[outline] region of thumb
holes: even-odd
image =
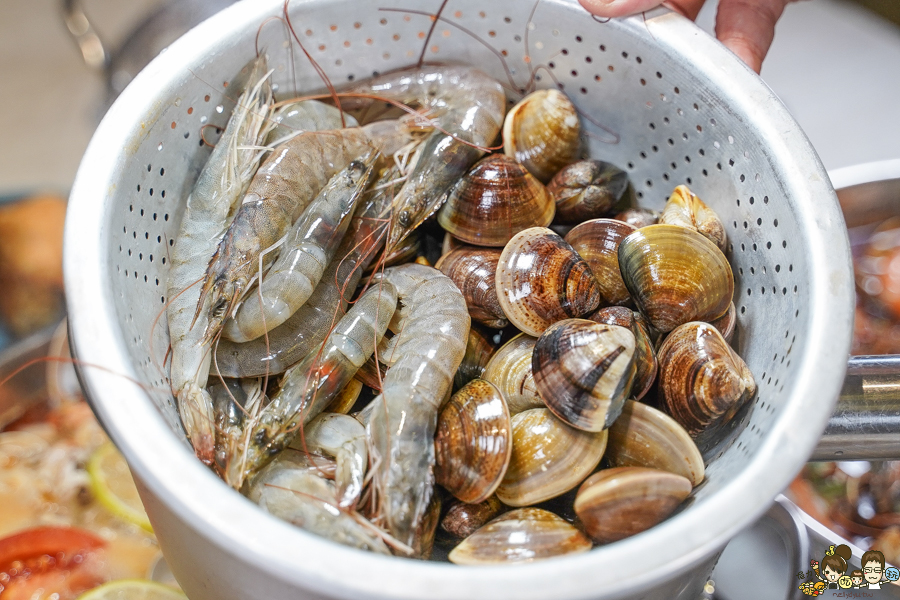
[[[716,20],[716,34],[719,40],[747,64],[750,68],[759,73],[764,59],[773,40],[776,22],[782,14],[785,6],[790,0],[721,0],[718,8]]]

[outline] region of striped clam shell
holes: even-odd
[[[613,165],[599,160],[588,159],[573,163],[565,167],[556,174],[547,186],[556,203],[556,211],[555,222],[562,224],[575,224],[592,219],[603,217],[621,201],[633,197],[634,193],[626,173]]]
[[[707,430],[725,424],[755,393],[757,388],[752,374],[743,359],[730,347],[716,328],[706,322],[691,322],[676,328],[665,339],[658,352],[660,399],[661,407],[680,424],[695,439]]]
[[[686,186],[680,184],[674,190],[660,216],[659,223],[683,226],[699,232],[715,244],[720,250],[725,251],[727,242],[725,228],[718,215]]]
[[[535,227],[519,232],[504,248],[498,265],[496,277],[497,295],[504,312],[512,324],[525,333],[537,337],[554,322],[568,318],[584,316],[595,310],[600,302],[599,288],[589,266],[563,238],[547,228]]]
[[[442,256],[434,266],[451,279],[462,292],[472,319],[492,328],[504,328],[508,322],[498,300],[495,283],[495,277],[502,250],[498,248],[486,248],[467,245],[455,248]]]
[[[621,241],[636,230],[632,225],[611,219],[594,219],[582,223],[573,228],[564,238],[588,264],[598,284],[601,297],[605,304],[622,305],[629,303],[631,299],[621,275],[618,259],[618,248]]]
[[[533,369],[536,387],[548,408],[558,417],[573,427],[587,431],[598,432],[608,428],[620,413],[623,404],[630,393],[635,373],[635,337],[629,329],[615,325],[602,324],[583,319],[569,319],[552,324],[537,341],[533,354]]]
[[[580,122],[575,107],[564,93],[556,89],[537,90],[526,96],[507,113],[503,127],[504,153],[518,161],[541,182],[547,182],[563,167],[577,160],[580,150]]]
[[[485,368],[482,378],[494,384],[506,399],[511,415],[533,408],[543,408],[544,404],[534,383],[534,378],[532,370],[532,355],[537,338],[524,334],[519,334],[505,344],[492,355]]]
[[[621,326],[629,329],[635,337],[635,376],[630,396],[638,400],[645,396],[653,384],[656,378],[658,367],[655,349],[648,330],[648,325],[645,319],[640,313],[625,307],[615,306],[600,309],[587,318],[595,322]]]

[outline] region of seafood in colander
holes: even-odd
[[[205,258],[210,270],[201,300],[231,340],[214,339],[213,368],[217,386],[214,423],[227,423],[228,439],[213,466],[232,485],[270,513],[343,544],[399,556],[428,558],[436,545],[453,562],[472,564],[519,562],[581,551],[639,533],[673,515],[705,475],[698,439],[706,449],[756,392],[751,372],[715,328],[734,329],[733,280],[718,216],[683,185],[675,190],[660,225],[646,226],[626,174],[607,162],[580,162],[579,115],[563,92],[543,90],[525,97],[505,119],[502,86],[474,67],[422,66],[352,84],[341,108],[364,109],[378,99],[407,105],[407,121],[431,130],[402,148],[398,142],[376,144],[373,131],[391,131],[392,125],[371,126],[359,110],[360,127],[296,134],[284,129],[269,137],[289,140],[271,152],[303,171],[288,155],[327,160],[329,167],[295,187],[290,177],[278,179],[277,203],[262,207],[263,178],[273,176],[278,160],[265,162],[223,243]],[[333,254],[313,253],[313,277],[304,278],[303,302],[281,302],[277,274],[301,255],[283,243],[284,231],[321,220],[311,197],[337,187],[347,168],[356,174],[341,184],[346,201],[318,244],[330,244]],[[239,335],[241,316],[261,299],[279,310],[275,328],[254,326],[250,335]],[[502,129],[506,151],[477,161]],[[218,269],[225,257],[236,278],[227,281]],[[354,381],[343,400],[333,400],[350,380]],[[565,240],[551,228],[572,228]]]

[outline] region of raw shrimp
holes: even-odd
[[[352,116],[344,114],[344,126],[341,119],[341,111],[335,107],[316,100],[305,100],[287,104],[276,110],[272,117],[275,126],[269,134],[266,141],[267,145],[275,146],[305,131],[321,131],[339,129],[343,127],[355,127],[359,124]]]
[[[278,147],[260,167],[245,195],[235,219],[220,243],[208,267],[201,294],[201,302],[210,296],[206,337],[210,339],[216,335],[248,288],[257,273],[265,270],[275,257],[272,252],[262,255],[282,238],[296,219],[330,179],[358,157],[368,155],[373,149],[365,132],[359,129],[302,133]],[[197,304],[198,314],[204,309]]]
[[[234,215],[239,201],[261,159],[258,147],[266,137],[269,125],[268,116],[273,99],[266,72],[266,60],[261,57],[248,64],[250,87],[242,93],[223,135],[210,156],[188,198],[178,237],[172,251],[167,290],[170,302],[167,308],[168,325],[172,349],[170,380],[184,426],[198,456],[205,464],[212,464],[214,457],[214,412],[210,396],[205,390],[210,364],[209,346],[204,340],[205,310],[192,329],[192,320],[201,297],[199,282],[203,275],[206,265]]]
[[[244,446],[230,459],[225,475],[226,482],[239,490],[246,477],[257,470],[289,444],[298,429],[321,412],[355,374],[359,367],[372,355],[392,316],[397,302],[397,290],[388,281],[371,287],[356,302],[351,310],[337,323],[320,352],[312,353],[285,373],[280,390],[260,413],[258,417],[247,424]]]
[[[354,511],[341,510],[336,500],[337,494],[333,483],[320,476],[322,462],[329,459],[317,457],[313,458],[299,452],[285,452],[253,478],[248,485],[248,497],[271,514],[306,530],[342,544],[383,554],[391,554],[374,527]]]
[[[382,394],[374,400],[367,427],[372,458],[372,486],[375,496],[373,522],[386,528],[392,537],[414,549],[417,556],[421,551],[414,535],[429,507],[433,490],[434,436],[439,406],[452,385],[455,374],[464,356],[470,324],[470,319],[464,298],[455,284],[438,270],[418,264],[408,264],[386,269],[381,280],[395,284],[401,301],[409,310],[395,350],[396,359],[385,375]]]
[[[343,169],[352,161],[368,155],[374,148],[389,156],[413,139],[405,121],[398,120],[357,128],[302,133],[279,146],[259,169],[248,189],[238,213],[219,245],[208,267],[202,291],[202,299],[211,294],[207,338],[212,338],[218,333],[226,317],[230,317],[256,275],[266,270],[277,256],[271,251],[310,202],[333,176]]]
[[[295,438],[292,448],[308,451],[322,451],[336,459],[336,468],[334,478],[337,489],[337,500],[340,508],[354,510],[363,488],[363,480],[368,462],[368,457],[365,427],[357,420],[351,416],[333,413],[323,413],[312,419],[304,429],[303,435]]]
[[[216,466],[220,472],[224,472],[227,457],[232,455],[243,437],[245,423],[250,416],[257,414],[264,396],[263,385],[265,379],[259,378],[240,380],[235,379],[225,380],[213,379],[207,389],[211,395],[215,414],[216,436],[215,452]]]
[[[505,96],[502,86],[483,72],[468,66],[430,66],[426,65],[386,74],[361,83],[349,89],[351,93],[369,94],[382,98],[419,106],[441,128],[435,130],[419,149],[414,168],[407,181],[395,200],[388,250],[393,249],[408,234],[439,208],[447,191],[484,152],[478,149],[491,146],[501,129],[505,112]],[[348,98],[343,104],[360,104],[359,100]]]
[[[395,190],[399,188],[399,183],[391,183],[397,178],[397,169],[390,169],[380,178],[371,197],[361,206],[351,222],[350,229],[332,261],[323,275],[319,285],[307,302],[282,325],[272,330],[268,335],[249,342],[238,344],[225,340],[219,341],[215,353],[215,371],[227,377],[247,377],[281,373],[321,346],[339,314],[344,310],[362,276],[363,271],[374,258],[386,237],[387,227],[385,217],[388,213]]]
[[[375,155],[374,150],[354,161],[332,178],[289,231],[279,257],[261,281],[257,290],[249,295],[237,310],[234,319],[228,321],[223,330],[223,336],[238,342],[248,341],[256,338],[284,322],[308,299],[319,282],[346,232],[354,209],[370,178]]]

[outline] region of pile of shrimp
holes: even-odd
[[[229,89],[241,90],[235,109],[190,194],[171,258],[166,312],[171,343],[170,383],[186,433],[198,457],[227,483],[276,516],[341,543],[377,552],[422,557],[431,551],[419,534],[433,497],[434,431],[441,401],[448,396],[467,344],[470,320],[464,297],[448,277],[426,264],[391,265],[402,252],[407,237],[439,208],[449,188],[490,148],[502,126],[507,98],[501,85],[477,69],[459,66],[420,66],[377,77],[342,93],[342,104],[364,109],[378,100],[404,107],[404,117],[361,125],[335,105],[313,100],[275,102],[265,56],[259,56],[247,65]],[[363,386],[357,373],[374,356],[390,326],[394,361],[384,374],[376,368],[378,395],[368,402],[366,422],[345,414],[357,403]]]

